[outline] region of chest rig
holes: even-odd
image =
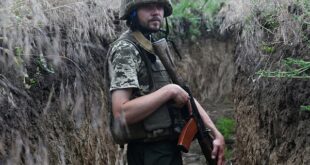
[[[153,112],[153,113],[142,121],[134,124],[123,126],[119,122],[112,120],[110,127],[112,135],[114,139],[118,144],[122,144],[127,143],[133,141],[142,141],[146,142],[157,141],[167,139],[177,139],[178,135],[180,132],[185,122],[182,118],[182,116],[179,109],[174,108],[170,103],[166,103]],[[165,68],[159,59],[154,52],[152,47],[152,43],[148,40],[139,32],[127,32],[121,36],[118,40],[124,40],[134,45],[139,52],[142,60],[144,62],[147,69],[150,93],[153,92],[166,85],[172,83],[169,75]],[[140,96],[132,96],[135,98]]]

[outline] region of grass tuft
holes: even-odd
[[[225,139],[229,139],[232,138],[233,134],[234,134],[235,126],[235,121],[233,119],[224,117],[222,117],[217,120],[216,125],[219,130],[223,135]]]
[[[302,106],[301,107],[301,111],[310,111],[310,105],[304,105]]]
[[[288,58],[284,60],[283,59],[282,64],[284,65],[284,69],[286,70],[279,70],[275,71],[263,70],[258,71],[257,74],[262,77],[267,77],[271,78],[275,77],[278,78],[301,78],[310,79],[309,70],[310,72],[310,62],[308,61],[301,60],[301,59]]]

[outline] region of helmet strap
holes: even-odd
[[[165,18],[165,29],[162,29],[161,27],[160,32],[161,32],[166,36],[164,37],[167,41],[169,36],[170,31],[169,27],[168,20],[169,19]]]
[[[166,29],[165,34],[165,38],[168,39],[168,36],[170,32],[168,21],[167,16],[165,19]]]

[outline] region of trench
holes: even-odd
[[[46,165],[51,164],[105,164],[109,165],[125,163],[125,152],[113,143],[109,132],[105,98],[103,67],[109,45],[124,29],[124,25],[118,21],[116,9],[119,1],[111,0],[92,0],[85,2],[70,0],[63,1],[51,0],[1,0],[0,5],[0,164]],[[272,3],[265,1],[256,1],[234,0],[228,2],[218,14],[221,21],[217,31],[207,32],[193,40],[189,38],[177,38],[177,46],[182,54],[183,60],[177,63],[179,70],[190,86],[196,99],[203,105],[215,123],[231,118],[236,124],[233,134],[225,140],[228,147],[227,164],[310,164],[310,143],[309,114],[310,97],[309,68],[303,71],[299,78],[259,75],[257,71],[268,70],[287,69],[281,62],[288,58],[305,60],[290,66],[295,69],[301,64],[307,68],[310,59],[309,32],[309,5],[304,1],[289,0]],[[185,165],[198,165],[205,163],[197,143],[193,142],[190,152],[183,155]],[[220,30],[229,33],[229,37],[218,36]],[[189,23],[185,22],[181,28],[188,28]]]
[[[236,43],[229,39],[218,39],[210,37],[203,37],[196,42],[191,42],[179,43],[184,57],[180,65],[179,65],[181,72],[184,71],[183,76],[192,89],[193,90],[193,94],[196,98],[203,106],[215,124],[216,123],[224,118],[227,119],[234,119],[234,108],[232,90],[232,83],[234,76],[234,64],[233,60]],[[195,165],[204,164],[205,160],[204,156],[201,153],[199,145],[196,140],[192,144],[189,153],[183,153],[184,164],[189,165]],[[233,136],[225,140],[226,148],[229,148],[230,152],[233,152],[234,137]],[[234,157],[226,155],[226,164],[230,164],[233,158]],[[190,70],[191,73],[185,72]]]

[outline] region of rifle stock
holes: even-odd
[[[209,165],[215,165],[217,161],[216,159],[211,159],[211,155],[213,147],[213,139],[211,135],[210,137],[209,131],[205,126],[201,118],[197,107],[194,99],[189,88],[185,84],[185,83],[177,73],[171,65],[172,65],[170,54],[167,42],[164,38],[152,44],[153,45],[154,51],[159,58],[166,69],[173,82],[181,86],[190,96],[190,101],[189,110],[191,115],[189,120],[185,126],[182,130],[181,134],[179,137],[179,147],[184,151],[188,151],[191,142],[196,136],[199,143],[202,151]]]

